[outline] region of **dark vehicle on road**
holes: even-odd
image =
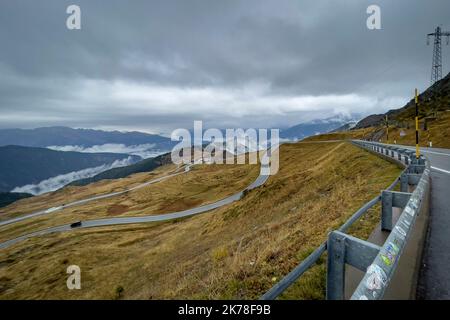
[[[71,224],[70,225],[71,228],[76,228],[81,226],[82,224],[82,222],[80,221],[76,221],[78,222],[75,222]]]

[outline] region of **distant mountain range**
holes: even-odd
[[[33,184],[37,184],[47,179],[61,175],[80,171],[95,168],[99,170],[106,169],[113,165],[124,165],[133,163],[140,160],[140,157],[123,154],[64,152],[51,150],[44,148],[39,148],[19,146],[2,146],[0,150],[0,192],[8,192],[17,187]],[[70,180],[70,177],[60,177],[51,183],[62,182],[66,179]],[[18,192],[25,192],[30,193],[31,190],[15,190]],[[90,175],[88,171],[83,174],[78,176]]]
[[[284,139],[296,140],[300,140],[306,137],[329,132],[348,125],[349,126],[354,122],[351,118],[341,117],[331,118],[320,120],[315,120],[310,122],[304,123],[299,124],[284,130],[281,130],[280,137]]]
[[[329,131],[329,133],[344,132],[348,131],[352,129],[356,126],[358,122],[356,121],[351,121],[333,130]]]
[[[161,136],[139,132],[106,131],[89,129],[75,129],[64,127],[47,127],[34,129],[0,129],[0,192],[10,192],[26,194],[38,194],[59,189],[65,185],[84,185],[104,179],[115,179],[124,177],[134,173],[150,171],[157,167],[170,162],[169,152],[177,142]],[[344,130],[352,125],[348,118],[338,117],[303,123],[281,131],[280,138],[294,140],[334,130]],[[5,199],[9,201],[14,199],[16,195],[5,194]],[[96,152],[105,150],[109,152]]]
[[[0,129],[0,146],[9,145],[16,145],[34,147],[63,146],[77,146],[87,148],[109,144],[119,144],[127,146],[144,145],[153,145],[153,149],[170,150],[175,143],[168,138],[158,135],[139,132],[106,131],[89,129],[76,129],[58,126],[56,127],[47,127],[32,129]]]

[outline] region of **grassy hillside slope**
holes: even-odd
[[[60,212],[56,212],[22,221],[9,226],[0,227],[0,241],[10,239],[35,230],[73,222],[73,221],[122,216],[136,216],[166,213],[183,210],[219,200],[240,191],[253,182],[259,174],[259,165],[228,165],[224,166],[212,165],[194,166],[191,171],[118,196],[94,201],[83,205],[67,208]],[[6,208],[2,218],[6,219],[18,215],[10,208]],[[40,204],[48,206],[55,203],[51,197],[47,197],[45,201]],[[41,202],[42,199],[35,198],[33,202]],[[89,185],[89,189],[94,190],[95,185]]]
[[[415,145],[415,126],[413,120],[410,123],[400,127],[393,124],[389,124],[389,139],[387,139],[387,131],[385,126],[378,126],[352,130],[344,132],[324,134],[316,136],[309,137],[303,140],[304,141],[346,140],[353,139],[364,139],[384,142],[385,143],[408,145]],[[431,142],[433,147],[450,148],[450,111],[437,112],[435,118],[431,120],[427,119],[427,130],[424,130],[424,119],[419,121],[419,144],[423,147],[429,147]]]
[[[266,291],[327,237],[328,232],[340,226],[357,209],[391,183],[401,171],[398,167],[348,143],[305,143],[282,145],[280,153],[280,171],[263,186],[251,191],[240,201],[208,213],[172,222],[91,229],[51,235],[27,241],[1,251],[0,278],[0,295],[2,299],[31,298],[51,299],[100,299],[209,298],[255,299]],[[323,264],[318,271],[305,278],[306,284],[294,292],[297,299],[323,298],[324,288]],[[66,290],[66,267],[73,264],[80,266],[82,273],[82,290]]]
[[[433,147],[450,148],[450,111],[438,112],[434,120],[429,120],[427,126],[427,130],[424,130],[424,120],[420,121],[419,138],[419,144],[422,146],[429,146],[431,141]],[[393,125],[389,125],[389,139],[387,139],[386,128],[381,127],[373,128],[373,132],[371,136],[375,136],[383,142],[390,143],[394,143],[408,145],[415,145],[415,127],[412,122],[411,124],[405,127],[400,127]]]
[[[50,207],[54,207],[90,197],[124,190],[171,173],[178,168],[174,165],[166,165],[148,172],[134,174],[124,178],[113,180],[104,180],[96,182],[86,186],[67,186],[56,191],[25,199],[19,200],[8,206],[0,209],[0,220],[4,220],[16,217],[25,214],[46,209]]]

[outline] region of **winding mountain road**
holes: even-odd
[[[0,221],[0,227],[6,225],[29,219],[35,217],[44,215],[55,212],[60,211],[67,208],[76,206],[88,203],[97,200],[104,199],[124,194],[147,186],[167,179],[181,174],[189,172],[192,165],[186,165],[184,171],[180,172],[178,171],[182,168],[177,169],[174,173],[148,181],[139,185],[122,191],[116,192],[95,196],[65,204],[60,206],[48,208],[48,209],[38,211],[11,219],[3,221]]]
[[[86,228],[143,223],[167,221],[175,219],[187,217],[206,212],[229,204],[240,199],[246,190],[251,190],[264,184],[270,176],[270,158],[265,151],[261,160],[260,173],[255,181],[243,190],[235,194],[213,203],[181,211],[157,215],[148,215],[129,217],[103,218],[83,221],[80,227],[73,228],[70,223],[44,229],[34,232],[0,243],[0,249],[6,248],[12,245],[30,238],[49,234],[53,233],[71,231]],[[187,165],[184,172],[176,173],[156,179],[146,183],[119,193],[113,193],[77,201],[71,204],[72,206],[95,200],[113,196],[134,190],[155,182],[159,179],[165,179],[189,171],[192,165]],[[44,213],[34,213],[34,216],[55,212],[46,210]],[[25,219],[17,220],[16,221],[8,220],[12,223]],[[278,145],[271,148],[278,149]],[[31,218],[31,215],[27,215],[27,218]]]

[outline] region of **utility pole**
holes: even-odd
[[[418,90],[416,87],[415,92],[415,125],[416,129],[415,133],[416,141],[416,159],[419,159],[420,155],[419,144],[419,119],[418,121],[419,113],[419,103],[418,94]]]
[[[433,56],[431,76],[431,85],[438,81],[442,79],[442,54],[441,41],[441,37],[447,37],[447,46],[449,43],[450,32],[442,31],[441,27],[438,26],[435,30],[435,32],[427,35],[427,44],[430,45],[430,37],[434,35],[434,43]]]
[[[385,143],[389,143],[389,128],[388,115],[385,116],[386,133],[386,138],[387,142]]]

